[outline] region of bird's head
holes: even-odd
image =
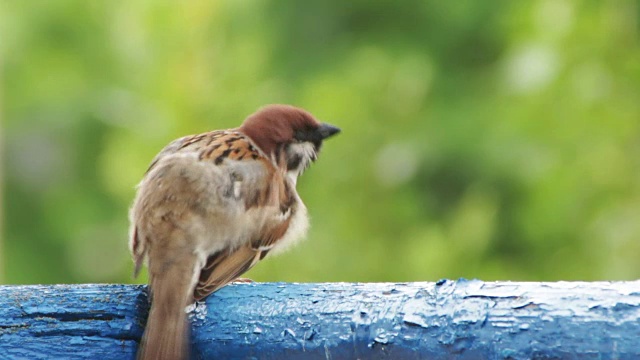
[[[268,156],[272,157],[278,163],[284,162],[287,171],[295,176],[299,175],[316,159],[324,140],[340,132],[339,128],[329,124],[319,122],[307,111],[293,106],[285,105],[267,105],[245,119],[239,130],[251,138],[256,145]]]

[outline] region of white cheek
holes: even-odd
[[[312,143],[308,142],[304,142],[298,143],[291,144],[289,148],[289,152],[296,154],[302,158],[298,167],[287,172],[295,186],[297,177],[305,171],[306,169],[316,157],[315,147]]]

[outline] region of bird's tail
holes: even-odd
[[[184,261],[175,262],[162,267],[162,271],[154,274],[150,265],[150,278],[152,301],[151,307],[144,334],[137,355],[137,360],[183,360],[189,358],[189,330],[185,308],[193,300],[194,262]]]

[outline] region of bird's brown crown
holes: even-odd
[[[320,123],[308,112],[302,109],[288,105],[267,105],[245,119],[239,130],[251,138],[259,148],[267,154],[275,152],[279,145],[294,142],[296,133],[300,131],[312,131],[320,128]]]

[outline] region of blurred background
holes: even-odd
[[[258,281],[412,281],[462,277],[489,280],[619,280],[640,278],[640,6],[636,0],[594,1],[545,0],[522,2],[500,1],[345,1],[245,0],[176,2],[171,1],[0,1],[0,55],[3,210],[0,283],[145,282],[145,277],[131,279],[132,265],[127,249],[128,211],[135,189],[154,154],[175,137],[214,129],[236,127],[249,114],[268,102],[300,105],[321,119],[340,126],[344,133],[326,143],[318,162],[300,179],[298,188],[310,211],[312,226],[307,241],[288,253],[267,260],[246,275]]]

